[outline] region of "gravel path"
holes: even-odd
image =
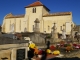
[[[76,51],[66,52],[60,52],[65,56],[62,58],[68,58],[75,57],[79,57],[80,59],[80,50],[74,50]]]

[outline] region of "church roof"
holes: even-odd
[[[37,1],[33,3],[25,7],[25,8],[37,6],[42,6],[48,10],[49,12],[50,10],[48,8],[39,1]]]
[[[49,14],[43,15],[43,17],[52,16],[58,16],[67,15],[71,15],[73,13],[69,12],[57,12],[59,13],[55,13],[51,14],[53,13]]]
[[[5,19],[10,18],[20,18],[25,16],[23,15],[14,15],[11,13],[10,13],[6,15]]]

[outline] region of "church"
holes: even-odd
[[[3,22],[2,25],[2,32],[7,33],[14,33],[29,32],[33,32],[35,27],[35,20],[37,20],[37,27],[38,27],[40,32],[43,33],[51,33],[52,29],[52,28],[54,24],[54,22],[57,28],[57,33],[63,34],[62,33],[63,28],[65,28],[65,30],[66,34],[70,34],[71,30],[71,24],[75,25],[72,19],[72,12],[64,12],[50,13],[49,7],[48,9],[44,4],[43,4],[39,1],[35,1],[37,2],[33,2],[32,4],[25,6],[25,14],[23,15],[14,15],[11,13],[8,14],[4,16]]]

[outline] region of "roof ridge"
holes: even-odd
[[[51,13],[49,14],[54,14],[65,13],[73,13],[71,12],[54,12],[56,13]]]
[[[37,2],[32,2],[34,3],[30,4],[27,6],[25,7],[37,6],[39,6],[44,5],[39,1],[35,1]]]

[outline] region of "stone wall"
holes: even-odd
[[[22,43],[20,44],[8,44],[0,45],[0,59],[1,60],[1,58],[8,58],[8,60],[16,60],[16,55],[17,51],[16,53],[17,49],[25,49],[26,54],[25,52],[25,58],[27,58],[27,51],[28,43]]]
[[[30,36],[30,39],[35,43],[45,43],[45,39],[44,36],[42,37],[41,38],[41,34],[37,34],[35,33],[34,35]]]

